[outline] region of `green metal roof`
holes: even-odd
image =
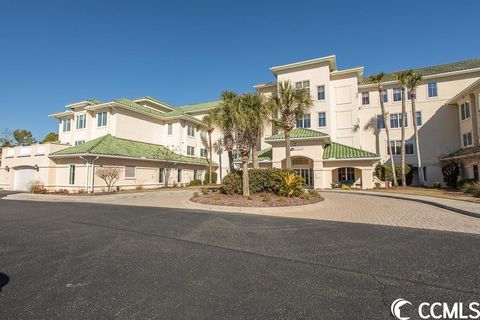
[[[443,160],[447,160],[452,158],[461,157],[472,155],[478,153],[480,153],[480,146],[473,146],[475,147],[470,147],[461,149],[454,152],[448,155],[441,158]]]
[[[162,117],[165,113],[156,110],[151,108],[149,108],[125,98],[120,98],[122,99],[115,99],[112,101],[116,102],[133,111],[138,111],[151,114]]]
[[[480,68],[480,58],[476,58],[478,59],[474,59],[463,61],[461,61],[445,64],[414,69],[413,70],[414,72],[423,76],[426,76],[450,72],[459,71],[477,68]],[[390,73],[385,73],[385,76],[383,82],[396,81],[395,72]],[[359,85],[367,85],[373,83],[365,76],[359,80]]]
[[[294,129],[290,131],[290,138],[293,139],[304,139],[325,138],[330,137],[326,134],[322,132],[310,129],[304,128],[294,128]],[[285,140],[285,134],[286,133],[282,132],[275,135],[265,138],[266,141],[283,140]]]
[[[377,154],[366,151],[352,147],[337,143],[332,142],[332,143],[326,146],[324,150],[323,159],[328,160],[340,159],[338,160],[346,159],[355,159],[372,158],[376,158],[380,157]]]
[[[258,160],[261,162],[270,162],[272,159],[272,147],[269,147],[258,152]],[[234,162],[240,162],[242,161],[242,157],[238,157],[234,159]],[[252,162],[252,155],[250,155],[249,160],[249,162]]]
[[[102,102],[102,101],[94,99],[87,99],[86,101],[91,105],[95,105],[103,103]]]
[[[207,160],[203,158],[186,156],[177,154],[162,145],[153,144],[119,138],[113,136],[109,134],[93,140],[91,140],[79,145],[66,148],[49,155],[54,157],[63,156],[88,155],[108,156],[129,158],[141,160],[171,161],[203,165],[207,165],[208,164]]]
[[[143,96],[141,97],[133,100],[140,100],[144,99],[151,100],[158,103],[159,104],[166,106],[170,108],[174,108],[176,107],[170,104],[160,100],[154,97],[150,96]]]
[[[201,103],[185,105],[177,107],[179,109],[184,112],[194,112],[200,110],[207,109],[211,109],[216,107],[220,105],[221,101],[219,100],[215,101],[213,101]]]

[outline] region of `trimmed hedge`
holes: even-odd
[[[203,183],[205,184],[209,184],[209,172],[210,171],[206,170]],[[212,172],[212,184],[216,184],[217,182],[217,172],[213,171]]]

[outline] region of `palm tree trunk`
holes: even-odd
[[[285,135],[286,161],[286,170],[292,170],[291,158],[290,147],[290,130],[285,130]]]
[[[221,152],[217,155],[219,155],[219,171],[220,179],[220,183],[222,183],[223,179],[222,161],[222,154]]]
[[[209,184],[213,183],[212,182],[212,165],[213,153],[212,138],[211,136],[212,134],[209,130],[208,134],[209,140]]]
[[[418,127],[416,119],[416,106],[415,102],[416,96],[415,92],[412,92],[411,97],[412,116],[414,129],[414,134],[416,150],[416,154],[418,170],[419,180],[420,185],[423,186],[425,185],[425,181],[423,171],[421,159],[419,140],[418,131]]]
[[[379,90],[380,102],[383,120],[387,138],[387,144],[389,149],[390,159],[391,164],[393,181],[393,185],[396,186],[398,185],[396,174],[395,166],[392,147],[391,144],[389,129],[385,108],[382,95],[382,90]]]
[[[254,169],[258,169],[259,167],[258,150],[257,151],[256,147],[252,147],[252,155],[253,167]]]
[[[233,172],[234,170],[233,152],[233,151],[234,150],[229,149],[227,152],[228,155],[229,165],[230,172]]]
[[[401,130],[401,164],[402,186],[406,188],[406,169],[405,148],[405,123],[406,115],[405,86],[402,86],[401,90],[402,98],[402,109]]]
[[[250,195],[249,184],[248,162],[249,154],[248,152],[242,152],[242,164],[243,168],[242,179],[243,185],[242,183],[243,196],[248,196]]]

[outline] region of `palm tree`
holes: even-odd
[[[273,113],[278,114],[278,118],[272,119],[272,123],[277,127],[283,129],[285,136],[286,160],[286,170],[292,170],[290,150],[290,132],[295,127],[296,119],[305,115],[313,104],[309,92],[305,89],[295,89],[289,81],[279,82],[277,95],[271,98],[271,102]]]
[[[413,72],[412,75],[408,78],[408,82],[407,84],[409,89],[411,100],[412,115],[414,130],[414,134],[416,150],[417,163],[418,167],[419,181],[421,186],[424,186],[425,182],[421,160],[420,147],[418,132],[418,125],[416,119],[416,106],[415,102],[416,98],[416,87],[420,84],[422,80],[422,76]]]
[[[383,98],[383,87],[382,82],[385,75],[384,72],[372,75],[368,79],[372,82],[377,84],[377,90],[378,90],[381,109],[383,121],[387,139],[387,144],[389,149],[390,159],[392,171],[393,181],[393,185],[396,186],[398,185],[397,180],[395,169],[395,165],[394,160],[392,147],[391,143],[388,123]]]
[[[208,180],[210,185],[212,182],[212,162],[213,164],[212,156],[213,152],[212,151],[213,146],[212,145],[212,134],[214,130],[215,117],[213,113],[214,112],[209,112],[208,114],[203,117],[202,122],[207,126],[208,142],[208,150],[209,160],[208,158],[209,167]]]
[[[235,129],[234,127],[237,110],[238,101],[239,97],[236,93],[229,91],[225,91],[221,93],[221,108],[214,110],[216,111],[214,119],[216,124],[221,130],[223,134],[223,145],[228,153],[229,165],[230,172],[234,172],[233,150],[235,146]]]
[[[214,141],[213,148],[215,152],[218,156],[219,166],[219,171],[220,181],[224,180],[223,179],[222,160],[222,154],[224,151],[222,138],[218,138],[215,142]]]
[[[401,87],[402,108],[401,125],[401,164],[402,186],[406,188],[406,171],[405,148],[405,129],[407,113],[406,110],[406,89],[408,78],[412,75],[413,71],[411,69],[406,71],[402,71],[395,73],[396,80],[400,83]]]
[[[242,159],[242,166],[243,172],[242,176],[243,186],[243,196],[250,196],[249,185],[248,163],[251,150],[256,146],[259,137],[263,132],[265,126],[269,120],[269,105],[267,105],[260,94],[244,94],[238,101],[238,105],[237,114],[235,122],[235,126],[237,135],[237,145],[241,153]]]

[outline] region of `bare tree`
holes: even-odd
[[[103,180],[104,180],[107,186],[107,192],[110,192],[112,188],[115,184],[120,178],[120,171],[118,168],[106,167],[100,167],[96,169],[96,175],[102,179]]]

